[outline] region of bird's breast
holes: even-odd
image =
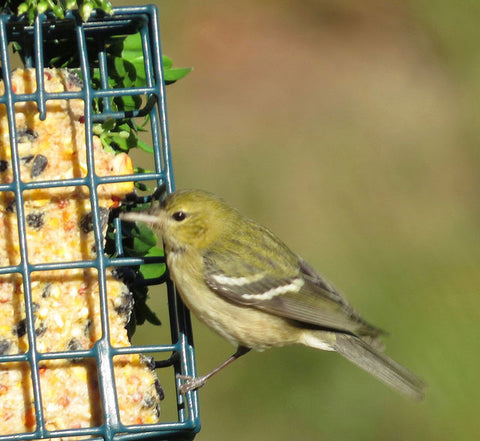
[[[179,253],[171,252],[167,255],[167,264],[172,278],[183,301],[190,311],[202,322],[236,346],[240,345],[257,350],[263,350],[271,347],[287,345],[299,342],[301,330],[283,318],[268,313],[255,308],[237,304],[225,299],[208,287],[201,272],[203,266],[200,256],[190,255],[186,252]]]

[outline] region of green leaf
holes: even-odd
[[[137,147],[146,152],[149,153],[153,154],[153,148],[149,145],[142,141],[143,140],[138,139],[137,142]]]
[[[118,83],[117,87],[120,86],[127,87],[131,87],[137,84],[137,68],[134,64],[127,60],[119,57],[115,57],[113,61],[112,77],[111,80],[115,79]],[[113,77],[115,76],[119,77],[116,79]]]
[[[116,57],[114,59],[115,74],[121,77],[125,76],[126,75],[125,62],[122,58]]]
[[[18,6],[17,13],[19,15],[21,15],[27,12],[29,8],[28,4],[25,1]]]
[[[157,244],[157,238],[151,229],[141,223],[136,224],[134,229],[132,229],[133,241],[131,250],[134,255],[143,256],[148,253],[149,250]]]
[[[165,273],[166,269],[166,265],[163,263],[152,263],[150,264],[144,264],[140,266],[140,271],[145,279],[151,279],[159,277]],[[164,252],[163,249],[157,246],[153,246],[144,257],[153,257],[164,256]]]
[[[130,148],[128,144],[128,140],[121,136],[120,135],[119,137],[117,133],[112,133],[110,143],[109,142],[110,145],[115,151],[128,152]]]
[[[94,9],[94,5],[91,1],[87,1],[81,5],[79,9],[80,15],[83,21],[88,21]]]
[[[108,118],[102,123],[102,127],[104,131],[110,131],[114,129],[116,123],[115,119],[112,118]]]
[[[137,34],[132,34],[126,37],[123,42],[122,57],[123,58],[135,64],[136,62],[143,61],[143,54],[141,36],[138,32]]]
[[[55,5],[52,9],[53,12],[56,17],[62,19],[65,17],[64,12],[61,6]]]
[[[172,68],[170,69],[164,70],[164,74],[165,82],[170,83],[172,83],[184,77],[194,69],[192,68]]]
[[[113,13],[113,7],[110,1],[101,1],[100,4],[101,10],[102,8],[104,12],[110,15],[114,14]]]
[[[162,59],[164,70],[170,69],[173,66],[173,62],[171,58],[163,54]]]
[[[49,5],[47,1],[39,1],[36,8],[37,10],[37,14],[42,14],[46,12],[49,8]]]
[[[120,131],[131,131],[132,129],[135,130],[135,125],[134,121],[130,120],[123,122],[117,122],[117,129]]]
[[[134,187],[140,191],[147,191],[149,188],[145,183],[136,181],[134,185],[136,186]]]
[[[136,110],[140,108],[142,103],[142,99],[139,95],[133,96],[124,95],[126,96],[118,96],[113,99],[113,104],[112,108],[116,110],[125,111],[132,110]],[[122,85],[118,85],[114,88],[130,87],[125,83],[120,84]]]
[[[138,33],[127,36],[123,42],[123,48],[121,54],[121,58],[125,61],[133,65],[136,73],[135,84],[136,87],[143,87],[146,83],[146,77],[144,67],[144,57],[141,38],[141,35]]]
[[[134,167],[134,173],[154,173],[154,171],[149,169],[146,169],[142,167]]]
[[[137,78],[136,85],[137,87],[145,85],[144,57],[141,38],[141,35],[137,33],[126,37],[123,42],[123,48],[120,55],[122,59],[134,65],[137,73]],[[184,77],[194,69],[192,68],[173,68],[173,62],[171,58],[163,54],[162,59],[164,71],[165,81],[171,83],[176,81]]]

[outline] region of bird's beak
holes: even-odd
[[[161,221],[159,214],[154,215],[147,212],[127,212],[120,214],[120,219],[125,221],[129,221],[133,222],[138,221],[143,222],[147,224],[154,225],[160,225]]]

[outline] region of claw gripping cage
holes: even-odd
[[[111,344],[108,305],[106,272],[108,268],[137,267],[155,259],[126,257],[122,245],[122,225],[118,217],[113,219],[114,253],[96,252],[94,258],[80,261],[45,262],[30,262],[28,250],[29,245],[24,203],[26,192],[41,189],[53,189],[65,187],[88,187],[95,250],[104,250],[104,232],[102,225],[102,209],[99,204],[98,187],[105,184],[148,181],[153,185],[166,185],[168,191],[173,191],[174,187],[169,147],[164,78],[157,8],[151,6],[115,8],[112,15],[94,13],[85,24],[75,12],[69,12],[63,20],[54,20],[40,14],[31,26],[8,15],[0,15],[0,44],[2,74],[5,91],[0,97],[0,106],[4,106],[8,123],[13,181],[0,183],[0,195],[13,194],[17,226],[20,262],[0,267],[0,276],[11,275],[19,276],[25,311],[24,326],[28,344],[24,352],[0,354],[0,372],[19,362],[27,366],[31,377],[33,409],[32,431],[18,431],[11,427],[8,434],[0,433],[0,441],[48,439],[141,440],[192,439],[199,428],[197,392],[189,392],[185,396],[175,392],[165,398],[176,402],[176,417],[170,421],[160,418],[159,423],[125,425],[120,416],[114,372],[113,358],[125,354],[147,354],[154,357],[157,372],[170,369],[176,374],[195,375],[195,365],[188,313],[178,301],[171,282],[166,281],[172,342],[139,346],[115,347]],[[26,181],[21,178],[21,159],[18,152],[18,133],[15,117],[17,103],[35,102],[41,119],[45,118],[48,100],[81,99],[84,104],[84,115],[87,173],[81,178]],[[101,325],[101,337],[88,349],[75,349],[51,352],[38,350],[38,331],[35,327],[35,303],[32,298],[32,274],[55,270],[90,269],[95,270],[98,276],[99,318]],[[80,359],[89,359],[95,363],[100,401],[98,423],[88,427],[72,427],[53,430],[45,425],[45,390],[41,388],[42,363],[49,361],[62,361],[74,364]],[[147,115],[153,147],[152,171],[126,175],[96,175],[94,165],[93,126],[109,119],[133,118]],[[145,86],[114,89],[110,87],[105,42],[112,36],[134,35],[140,36],[143,53],[145,80]],[[77,53],[83,85],[79,91],[47,92],[44,87],[44,53],[50,42],[70,40]],[[33,93],[16,94],[12,90],[11,70],[12,62],[11,47],[16,42],[22,42],[25,68],[35,68],[37,88]],[[111,100],[122,96],[141,97],[144,103],[138,109],[121,111],[110,106]],[[93,87],[89,63],[94,58],[100,73],[100,81]],[[92,111],[93,100],[102,101],[101,111]],[[0,387],[0,401],[4,398]],[[159,280],[150,280],[152,285]]]

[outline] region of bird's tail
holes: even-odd
[[[310,331],[304,334],[302,341],[305,345],[319,349],[335,351],[350,361],[376,377],[383,382],[403,394],[416,400],[421,400],[424,396],[425,384],[421,379],[362,339],[353,335],[343,333],[324,331]]]
[[[378,351],[358,337],[352,335],[337,333],[335,343],[332,348],[341,355],[396,390],[405,395],[416,400],[422,400],[424,396],[425,384],[421,379],[392,359]]]

